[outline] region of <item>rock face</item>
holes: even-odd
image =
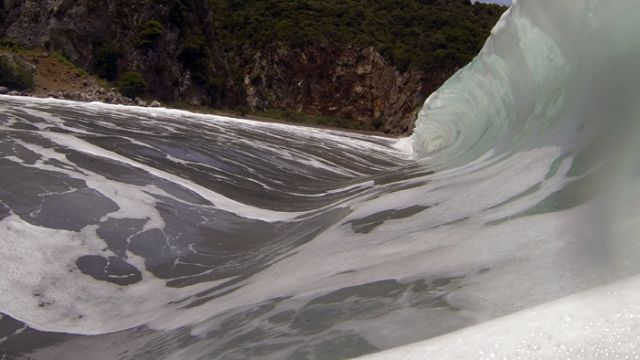
[[[144,101],[140,100],[140,102],[135,101],[121,95],[116,90],[104,90],[100,88],[95,88],[85,91],[63,91],[47,93],[46,96],[51,98],[77,101],[90,102],[96,101],[111,104],[135,105],[142,106],[148,106]]]
[[[416,111],[420,108],[426,97],[442,80],[437,78],[430,82],[423,74],[415,71],[400,72],[394,67],[388,64],[380,54],[372,48],[341,47],[324,44],[294,50],[275,45],[259,52],[242,66],[245,70],[243,85],[246,93],[246,101],[250,107],[259,109],[278,108],[294,109],[306,113],[351,119],[361,122],[371,122],[375,127],[388,133],[407,133],[412,129]]]
[[[204,0],[185,1],[189,28],[198,29],[198,37],[195,41],[185,34],[185,26],[172,23],[172,1],[56,0],[1,0],[0,37],[14,40],[24,45],[42,47],[50,51],[58,51],[83,68],[99,73],[105,69],[104,59],[115,58],[114,78],[126,71],[142,72],[148,85],[148,95],[168,103],[175,102],[229,109],[247,107],[253,110],[283,109],[294,110],[307,114],[348,119],[391,134],[406,134],[412,130],[416,113],[428,95],[444,81],[449,74],[426,74],[411,70],[401,72],[389,63],[373,48],[327,44],[319,44],[298,48],[276,43],[257,50],[248,46],[242,51],[227,52],[218,40],[212,18],[213,11]],[[162,32],[156,36],[146,35],[142,30],[149,21],[160,18]],[[195,56],[206,56],[205,70],[208,80],[202,81],[196,61],[186,56],[195,52]],[[104,55],[109,46],[116,46],[118,50]],[[187,45],[193,42],[206,44],[200,48]]]

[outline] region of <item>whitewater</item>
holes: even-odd
[[[190,113],[183,111],[20,97],[0,96],[0,359],[339,359],[359,356],[430,339],[426,342],[380,354],[378,358],[558,358],[558,354],[584,359],[609,357],[634,358],[640,354],[640,304],[639,255],[640,195],[637,190],[640,63],[640,2],[633,0],[519,0],[504,14],[479,55],[428,99],[419,114],[413,136],[402,139]]]

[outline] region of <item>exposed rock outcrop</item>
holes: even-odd
[[[444,79],[436,77],[430,79],[419,72],[411,70],[401,73],[372,48],[344,47],[318,44],[314,46],[300,49],[289,49],[280,45],[275,45],[257,53],[254,57],[242,64],[245,72],[243,85],[246,91],[246,98],[250,107],[259,109],[276,108],[290,108],[306,113],[352,119],[359,122],[371,122],[376,129],[395,134],[408,132],[412,129],[415,113],[420,107],[428,94],[436,88]]]

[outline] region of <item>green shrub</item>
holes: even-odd
[[[171,24],[179,28],[180,28],[185,24],[186,18],[186,8],[180,0],[177,0],[173,5],[169,13],[168,19]]]
[[[149,20],[143,24],[139,35],[140,39],[139,44],[140,47],[150,47],[156,44],[157,40],[159,40],[165,30],[163,26],[159,21],[155,20]]]
[[[3,86],[13,90],[28,90],[33,89],[34,83],[32,72],[28,70],[8,57],[4,56],[0,56],[0,86]]]
[[[118,88],[121,94],[130,98],[134,98],[140,96],[145,93],[147,89],[147,85],[141,73],[135,72],[125,72],[122,76],[118,82]]]
[[[200,78],[201,82],[206,82],[207,77],[209,52],[208,52],[206,43],[202,34],[195,34],[186,39],[185,39],[178,57],[179,61],[185,68],[189,69],[196,78]]]
[[[113,81],[117,78],[119,61],[122,55],[116,44],[111,41],[94,45],[93,57],[95,73],[100,77],[109,81]]]
[[[0,39],[0,48],[2,48],[12,50],[18,50],[22,48],[16,41],[8,39]]]

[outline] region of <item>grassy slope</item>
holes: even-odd
[[[109,84],[89,74],[84,70],[73,64],[60,53],[49,53],[41,49],[27,49],[9,41],[0,41],[0,56],[7,56],[16,58],[20,63],[25,64],[31,74],[33,81],[31,88],[27,90],[34,95],[39,96],[45,96],[50,93],[67,92],[76,92],[85,91],[99,87],[107,88]]]

